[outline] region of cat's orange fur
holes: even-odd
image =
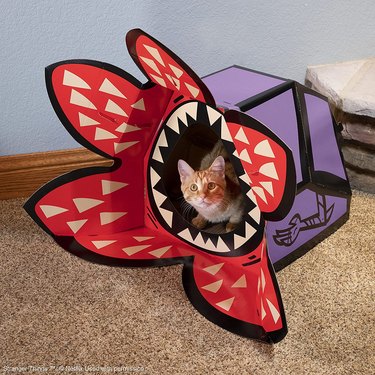
[[[193,207],[199,213],[196,217],[192,219],[192,224],[200,229],[204,228],[208,222],[214,223],[227,222],[226,227],[227,232],[232,231],[241,220],[243,215],[243,198],[236,174],[221,141],[218,141],[211,152],[202,159],[199,170],[195,171],[183,160],[178,160],[178,167],[181,183],[181,188],[185,201]]]

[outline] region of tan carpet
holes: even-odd
[[[375,374],[374,351],[374,306],[375,196],[355,192],[352,201],[351,218],[342,228],[303,257],[277,274],[286,311],[289,332],[284,340],[273,346],[252,341],[227,332],[208,321],[193,308],[184,293],[181,281],[181,266],[140,269],[113,268],[89,263],[73,256],[56,245],[21,209],[23,200],[0,201],[0,260],[1,282],[0,337],[0,370],[6,373],[40,373],[51,365],[46,374],[135,372],[149,374]]]

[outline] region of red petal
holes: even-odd
[[[205,316],[210,320],[224,327],[241,335],[264,340],[266,339],[263,335],[267,336],[271,333],[283,336],[286,332],[285,318],[277,284],[274,277],[274,272],[266,254],[265,241],[263,241],[260,246],[249,255],[238,257],[224,257],[201,254],[195,256],[192,271],[186,270],[184,282],[186,291],[194,306]],[[276,336],[271,340],[277,340]]]
[[[59,178],[61,185],[45,194],[35,205],[35,213],[50,231],[56,236],[72,236],[76,234],[81,234],[93,235],[120,232],[141,225],[143,221],[143,180],[141,175],[134,176],[134,170],[138,167],[132,164],[132,168],[121,168],[114,172],[88,175],[65,183],[74,173],[63,176]],[[47,185],[41,189],[49,189]]]
[[[228,111],[225,115],[229,132],[236,149],[234,156],[239,159],[246,173],[238,178],[244,180],[252,188],[248,194],[251,194],[251,198],[256,201],[266,220],[279,220],[285,216],[289,211],[294,200],[296,187],[295,176],[295,172],[292,153],[289,148],[265,126],[254,119],[242,113],[235,111]]]
[[[147,90],[142,90],[139,82],[125,72],[107,70],[113,67],[97,62],[77,62],[55,64],[47,68],[47,85],[51,101],[63,124],[74,137],[87,148],[112,156],[123,158],[124,150],[128,150],[127,157],[144,154],[168,104],[171,94],[157,85]]]
[[[135,62],[150,80],[160,86],[177,92],[186,98],[198,100],[214,105],[215,102],[209,90],[199,77],[182,60],[166,47],[149,35],[138,29],[127,32],[127,44],[130,53]]]

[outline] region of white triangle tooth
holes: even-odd
[[[199,232],[197,236],[194,240],[193,243],[200,247],[205,247],[205,243],[203,239],[202,234]]]
[[[150,74],[151,77],[160,85],[166,88],[167,86],[165,80],[162,78],[153,74]]]
[[[233,143],[233,139],[232,138],[228,127],[226,122],[224,118],[222,118],[221,125],[221,138],[224,140],[226,140]]]
[[[250,178],[246,172],[242,175],[238,177],[248,185],[249,185],[249,187],[252,182]]]
[[[169,66],[177,78],[180,78],[182,76],[183,72],[182,70],[177,67],[173,65],[169,64]]]
[[[117,114],[125,117],[129,117],[127,113],[121,108],[122,107],[110,99],[108,99],[105,109],[105,111],[115,114]]]
[[[165,64],[162,58],[158,49],[154,47],[144,44],[143,46],[144,46],[151,55],[152,56],[163,66],[165,67]]]
[[[219,264],[214,264],[203,268],[203,272],[204,271],[214,276],[215,275],[219,272],[224,265],[224,263],[217,263]]]
[[[223,283],[223,279],[216,281],[206,285],[202,286],[201,288],[205,290],[209,291],[213,293],[217,293],[221,287]]]
[[[77,75],[73,73],[68,70],[64,70],[63,83],[63,85],[73,87],[87,89],[91,89],[87,82]]]
[[[145,111],[144,99],[142,98],[138,100],[138,101],[131,105],[132,108],[140,110]]]
[[[229,311],[232,305],[235,298],[236,297],[231,297],[231,298],[224,300],[220,302],[216,303],[216,305],[227,311]]]
[[[261,184],[265,190],[273,197],[274,197],[273,183],[270,181],[262,181],[264,182],[259,182],[260,186]]]
[[[254,204],[258,205],[256,196],[254,194],[253,190],[251,190],[253,189],[249,190],[246,194]]]
[[[113,222],[119,220],[119,219],[127,214],[127,212],[101,212],[100,215],[100,219],[101,225],[105,225]]]
[[[269,142],[267,139],[264,140],[258,143],[254,149],[254,153],[259,155],[268,157],[273,158],[275,158],[273,151]]]
[[[155,236],[133,236],[133,240],[134,239],[138,242],[150,241],[151,240],[155,238]]]
[[[234,138],[244,143],[249,144],[248,138],[247,137],[242,127],[240,127],[237,133]]]
[[[91,241],[94,246],[98,249],[101,249],[114,243],[118,241],[116,240],[98,240],[94,241]]]
[[[258,276],[257,285],[257,292],[259,295],[260,291],[261,283],[260,276]]]
[[[252,188],[253,190],[257,195],[258,196],[266,203],[268,203],[267,200],[266,196],[265,195],[264,190],[263,188],[258,186],[255,186]]]
[[[178,115],[178,111],[175,111],[170,117],[167,122],[166,125],[177,133],[179,134],[179,130]]]
[[[152,245],[135,245],[137,246],[132,246],[124,248],[121,249],[129,256],[131,256],[151,246]]]
[[[246,243],[256,232],[256,229],[252,227],[249,223],[246,222],[245,225],[245,236],[234,234],[234,245],[235,249],[239,248],[240,247]]]
[[[246,276],[244,273],[240,278],[239,277],[235,283],[230,287],[232,288],[245,288],[247,287],[247,283]]]
[[[109,180],[102,180],[102,193],[103,195],[107,195],[112,193],[125,187],[129,185],[127,183]]]
[[[69,226],[73,233],[77,233],[83,226],[88,220],[89,219],[81,219],[83,220],[79,220],[71,221],[67,222],[68,227]]]
[[[160,151],[160,149],[157,145],[154,150],[153,156],[152,157],[153,159],[162,163],[164,163],[164,161],[162,155]]]
[[[138,143],[140,142],[138,141],[131,141],[129,142],[124,142],[120,143],[114,142],[114,150],[115,154],[117,154],[133,146]]]
[[[170,246],[166,246],[149,252],[149,254],[154,256],[158,258],[161,258],[172,246],[171,244]]]
[[[258,231],[252,226],[248,223],[246,221],[246,228],[245,230],[246,234],[246,238],[249,239]]]
[[[100,123],[86,115],[80,112],[78,113],[79,117],[79,123],[81,127],[96,125],[99,125]]]
[[[274,164],[273,162],[269,162],[262,165],[259,170],[260,173],[266,176],[274,179],[279,180],[278,174]]]
[[[271,312],[275,325],[276,324],[280,317],[280,315],[278,311],[274,305],[273,305],[271,301],[266,298],[267,303]]]
[[[186,108],[186,113],[195,120],[197,119],[198,103],[199,102],[189,102],[191,103],[187,103],[184,107]]]
[[[179,127],[178,118],[186,127],[187,125],[187,118],[186,116],[187,114],[195,120],[197,119],[198,102],[191,102],[186,104],[185,104],[172,114],[172,115],[168,120],[166,125],[168,126],[176,132],[179,133]]]
[[[123,134],[132,132],[142,130],[141,128],[131,125],[130,125],[125,122],[122,122],[115,130],[118,132],[123,133]]]
[[[184,111],[185,112],[180,112],[178,116],[178,117],[182,123],[186,126],[187,126],[187,121],[186,112]]]
[[[172,227],[173,219],[173,212],[170,211],[166,209],[160,208],[159,209],[159,210],[162,216],[166,222],[169,226],[170,227]]]
[[[197,98],[200,92],[200,90],[196,87],[189,84],[185,82],[185,85],[193,97],[193,98]]]
[[[240,152],[239,157],[240,159],[249,163],[253,163],[252,162],[249,155],[248,151],[246,148],[244,149]]]
[[[84,212],[101,204],[105,202],[102,200],[95,199],[89,198],[73,198],[73,202],[75,205],[79,213],[80,213]]]
[[[218,111],[208,106],[207,107],[207,111],[209,120],[211,127],[219,118],[224,117],[221,115],[223,114]]]
[[[224,241],[220,235],[218,238],[217,247],[216,245],[217,250],[215,251],[220,252],[228,252],[232,251],[230,249]]]
[[[116,135],[104,129],[97,127],[96,126],[94,140],[103,140],[114,139],[118,138]]]
[[[68,209],[62,207],[50,205],[39,205],[40,208],[46,217],[47,218],[49,218],[63,213],[69,211]]]
[[[190,230],[187,228],[182,231],[178,233],[178,237],[179,236],[184,239],[188,241],[189,242],[193,242],[193,240]]]
[[[152,187],[156,187],[154,186],[159,182],[161,178],[153,168],[150,169],[150,173],[151,183]]]
[[[157,145],[160,147],[168,147],[168,144],[164,129],[163,129],[160,134],[160,136],[159,136]]]
[[[205,245],[205,247],[207,250],[216,251],[217,251],[217,249],[210,239],[208,239]]]
[[[102,83],[99,89],[100,92],[103,92],[109,94],[126,99],[127,99],[125,95],[107,78],[105,78]]]
[[[146,63],[151,69],[160,75],[161,75],[161,73],[154,60],[144,57],[140,56],[140,59]]]
[[[257,224],[261,223],[260,222],[261,214],[260,210],[258,206],[256,206],[248,213],[251,218],[254,219]]]
[[[156,203],[159,208],[164,202],[167,198],[167,196],[166,196],[154,189],[153,190],[153,195]]]
[[[73,89],[72,88],[70,99],[70,103],[76,105],[87,108],[92,109],[97,109],[96,107],[89,99],[79,92]]]
[[[246,235],[244,236],[239,235],[235,234],[234,235],[234,248],[237,249],[247,242],[248,239]]]

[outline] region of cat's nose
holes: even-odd
[[[204,202],[205,198],[204,196],[199,196],[197,200],[199,204]]]

